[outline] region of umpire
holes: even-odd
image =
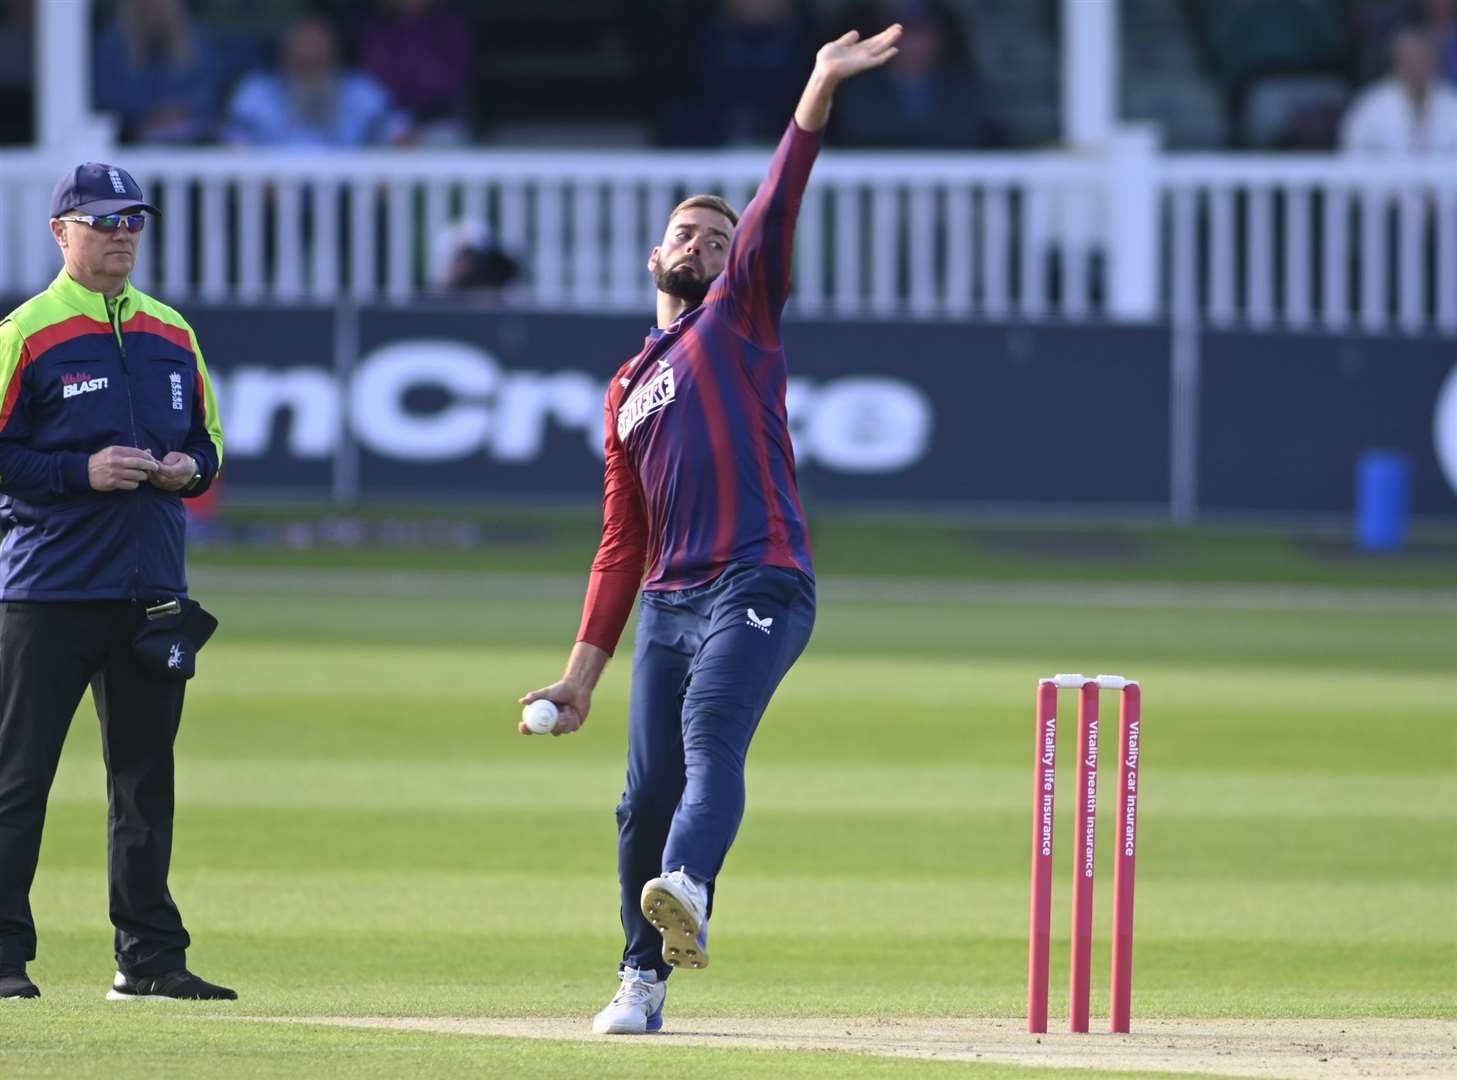
[[[39,997],[25,969],[37,950],[28,894],[36,871],[47,799],[68,727],[89,683],[99,717],[108,777],[110,909],[118,970],[108,998],[233,999],[235,991],[205,982],[185,969],[188,935],[167,886],[173,834],[175,742],[192,656],[216,624],[186,596],[184,498],[205,492],[220,468],[223,438],[209,376],[192,330],[177,313],[129,284],[147,215],[158,213],[126,170],[87,162],[65,175],[53,191],[50,224],[65,264],[51,285],[0,321],[0,544],[0,997]]]

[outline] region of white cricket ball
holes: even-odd
[[[522,720],[529,731],[538,734],[547,734],[554,730],[558,722],[559,710],[552,701],[540,699],[527,704],[522,711]]]

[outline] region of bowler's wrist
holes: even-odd
[[[808,88],[814,93],[832,97],[844,78],[833,74],[817,65],[811,74]]]
[[[561,682],[573,685],[578,691],[590,695],[595,689],[606,666],[609,654],[599,646],[584,640],[579,640],[574,646],[562,677]]]
[[[794,114],[795,121],[801,130],[813,134],[821,133],[827,124],[834,92],[840,80],[829,75],[817,68],[808,83]]]

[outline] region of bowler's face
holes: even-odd
[[[725,215],[706,207],[691,207],[681,211],[672,218],[661,243],[651,254],[649,267],[652,272],[671,271],[695,278],[706,287],[721,274],[725,266],[729,244],[734,226]]]

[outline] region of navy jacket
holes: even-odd
[[[186,451],[198,462],[199,476],[185,496],[203,493],[218,473],[222,457],[222,432],[211,382],[193,331],[175,311],[129,285],[113,303],[77,283],[63,270],[47,290],[24,303],[0,323],[0,524],[7,530],[0,544],[0,601],[146,600],[187,594],[184,546],[187,520],[180,495],[145,483],[134,491],[96,492],[89,486],[89,455],[115,444],[149,450],[159,461],[170,451]]]

